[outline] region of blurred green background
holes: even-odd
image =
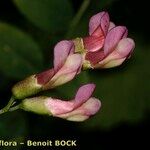
[[[94,82],[97,86],[94,96],[98,98],[102,101],[102,108],[98,114],[85,122],[79,123],[70,122],[56,118],[46,116],[42,116],[18,110],[12,113],[8,113],[0,116],[0,138],[16,139],[22,141],[30,137],[39,139],[56,138],[69,139],[73,138],[78,140],[78,148],[85,148],[86,146],[96,149],[104,149],[116,147],[120,144],[128,146],[130,144],[138,146],[138,141],[144,145],[147,143],[145,135],[148,134],[150,122],[149,113],[150,115],[150,98],[149,94],[150,90],[150,39],[149,37],[150,33],[149,28],[150,24],[149,19],[150,17],[148,4],[146,0],[140,1],[132,0],[86,0],[82,1],[72,0],[1,0],[0,3],[0,107],[3,108],[7,103],[11,95],[11,87],[20,80],[30,75],[52,67],[53,63],[53,48],[55,44],[61,40],[84,36],[88,35],[88,21],[91,16],[101,11],[105,10],[109,12],[111,20],[117,25],[126,25],[129,31],[129,37],[135,39],[136,47],[131,58],[121,66],[113,69],[101,70],[91,70],[83,72],[72,81],[54,90],[49,91],[43,94],[66,99],[69,99],[73,97],[78,87],[82,84],[90,82]],[[79,15],[77,15],[81,7],[83,8]],[[16,149],[25,149],[25,147],[19,147]],[[137,141],[134,144],[133,140]],[[7,149],[1,147],[0,149]]]

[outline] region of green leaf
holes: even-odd
[[[38,27],[45,30],[50,32],[53,33],[55,32],[67,30],[69,24],[72,18],[73,14],[72,8],[71,4],[69,0],[14,0],[14,2],[21,12],[33,23]]]
[[[12,26],[5,23],[0,23],[0,71],[9,77],[14,78],[20,79],[30,74],[34,73],[38,71],[42,68],[43,63],[43,59],[42,54],[36,42],[28,35],[24,33],[15,27]]]

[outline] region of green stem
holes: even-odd
[[[20,109],[20,105],[16,105],[16,106],[9,108],[9,110],[5,111],[2,109],[0,110],[0,114],[7,113],[5,112],[10,112]]]
[[[0,111],[0,115],[1,114],[5,113],[2,108]]]
[[[80,8],[79,9],[79,10],[72,21],[70,25],[70,27],[68,33],[66,35],[67,38],[71,37],[73,33],[74,30],[78,24],[82,17],[84,13],[88,7],[90,3],[90,0],[84,0],[83,3],[82,3]]]
[[[17,105],[9,109],[9,113],[10,112],[20,109],[20,105]]]
[[[0,110],[0,114],[2,114],[9,111],[9,110],[12,105],[13,103],[14,105],[14,100],[15,100],[13,96],[12,96],[9,101],[7,105],[2,109]]]

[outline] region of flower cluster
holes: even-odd
[[[112,22],[110,22],[109,16],[107,12],[101,12],[93,16],[92,16],[89,22],[89,36],[85,37],[76,38],[71,40],[64,40],[55,45],[54,52],[54,67],[41,73],[36,74],[29,77],[24,80],[19,82],[13,87],[12,92],[16,99],[24,99],[20,107],[25,110],[34,112],[40,114],[46,114],[51,115],[65,119],[73,121],[81,121],[85,120],[96,113],[100,108],[101,104],[99,100],[91,96],[94,90],[95,86],[94,84],[90,84],[84,85],[80,87],[74,99],[69,101],[66,101],[49,97],[42,97],[26,98],[28,97],[37,94],[38,92],[54,88],[63,84],[71,80],[84,69],[98,69],[115,67],[121,65],[126,59],[130,57],[135,46],[134,41],[130,38],[127,37],[128,33],[126,26],[117,26]]]

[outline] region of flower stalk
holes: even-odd
[[[18,106],[12,107],[15,103],[14,104],[15,98],[12,96],[9,101],[7,105],[3,108],[0,110],[0,114],[1,114],[5,113],[9,111],[13,111],[19,109],[19,107]]]

